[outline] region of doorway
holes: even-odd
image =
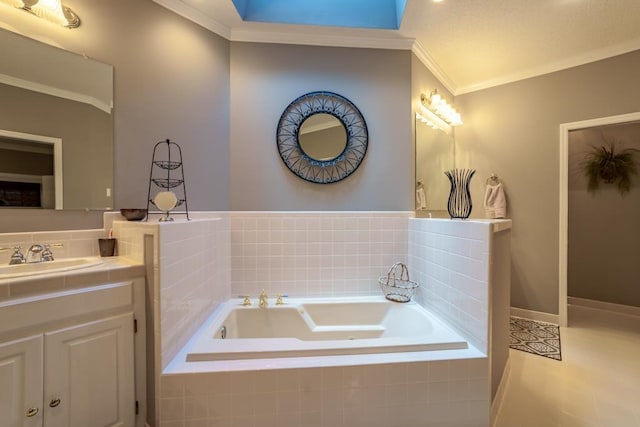
[[[569,218],[569,135],[570,131],[595,127],[638,121],[640,120],[640,112],[627,114],[569,123],[560,124],[560,162],[559,166],[560,170],[559,179],[560,185],[559,192],[560,196],[559,205],[559,322],[561,326],[568,326],[568,268]]]

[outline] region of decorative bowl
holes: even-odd
[[[147,209],[137,209],[132,208],[128,209],[120,209],[120,211],[121,215],[125,217],[128,221],[139,221],[143,219],[144,219],[147,214]]]

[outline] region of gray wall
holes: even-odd
[[[550,313],[558,313],[559,219],[559,124],[640,111],[640,86],[637,79],[640,74],[640,50],[624,55],[566,70],[456,97],[456,105],[462,114],[465,125],[456,129],[456,167],[474,167],[478,171],[472,182],[472,198],[476,204],[471,217],[483,217],[482,201],[486,179],[493,171],[504,180],[508,201],[508,217],[513,219],[512,240],[512,306]]]
[[[232,43],[231,54],[231,210],[412,210],[413,158],[411,131],[411,53],[407,51],[338,48],[250,43]],[[279,156],[275,139],[278,120],[289,103],[305,93],[319,90],[332,91],[346,97],[360,109],[367,123],[369,135],[368,151],[360,167],[345,180],[331,184],[315,184],[304,181],[289,171]]]
[[[81,16],[82,24],[78,29],[70,30],[60,28],[24,14],[3,16],[4,28],[18,29],[28,36],[114,65],[114,112],[115,173],[114,192],[116,208],[146,206],[150,165],[153,145],[168,137],[182,145],[189,206],[192,210],[229,210],[229,42],[148,0],[70,0],[65,3]],[[72,215],[43,213],[25,215],[38,221],[25,224],[21,213],[0,211],[0,231],[22,231],[38,229],[89,228],[101,226],[101,214]]]
[[[609,140],[616,141],[616,150],[627,148],[640,149],[640,121],[630,124],[590,128],[573,131],[569,133],[569,190],[568,203],[569,211],[568,292],[569,296],[640,307],[640,289],[637,284],[640,273],[640,263],[638,259],[637,240],[640,233],[640,176],[636,175],[632,181],[631,191],[622,197],[614,185],[601,184],[599,189],[594,193],[587,192],[587,181],[581,166],[585,156],[593,147],[608,146]],[[636,158],[640,163],[640,150]]]

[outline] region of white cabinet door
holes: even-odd
[[[133,313],[126,314],[75,326],[45,334],[44,425],[48,427],[97,427],[116,426],[129,427],[135,425],[134,362]]]
[[[42,334],[0,344],[0,425],[12,427],[29,427],[42,426],[43,413],[42,406],[43,368],[43,337]]]

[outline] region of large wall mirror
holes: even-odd
[[[418,201],[421,197],[416,197],[416,210],[431,211],[446,211],[450,188],[450,183],[444,172],[454,168],[454,141],[452,136],[439,129],[428,125],[416,117],[415,126],[416,150],[416,196],[421,189],[424,197],[422,207]]]
[[[113,209],[113,67],[5,30],[0,29],[0,121],[0,208],[80,209],[101,210]]]
[[[363,116],[356,106],[343,96],[330,92],[310,92],[296,99],[285,109],[279,121],[277,131],[277,144],[280,155],[286,166],[295,174],[306,181],[324,184],[340,181],[353,173],[361,163],[366,153],[368,144],[368,130]]]

